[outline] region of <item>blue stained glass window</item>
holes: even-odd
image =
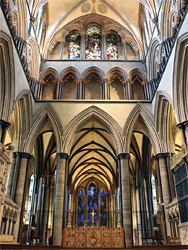
[[[83,227],[84,225],[84,191],[81,189],[78,193],[78,227]]]
[[[103,190],[101,190],[100,195],[100,226],[106,226],[107,219],[106,216],[106,192]]]
[[[88,215],[87,222],[88,226],[91,226],[92,224],[92,216],[91,214],[92,212],[93,209],[95,213],[94,218],[94,224],[96,227],[97,223],[97,189],[94,183],[91,183],[88,188]]]

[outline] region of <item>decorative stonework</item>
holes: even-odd
[[[86,3],[81,7],[81,11],[84,13],[86,13],[90,11],[91,9],[91,4],[90,3]]]
[[[107,5],[101,4],[99,6],[98,4],[98,9],[101,14],[106,14],[108,10],[106,6]]]
[[[179,164],[184,157],[188,155],[188,144],[187,146],[183,146],[182,150],[178,153],[180,154],[173,154],[175,155],[171,156],[170,161],[171,165],[171,169],[174,169],[175,168],[177,164]]]

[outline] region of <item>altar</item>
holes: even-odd
[[[97,228],[65,228],[63,234],[63,247],[68,248],[124,248],[124,233],[122,228],[107,229]]]

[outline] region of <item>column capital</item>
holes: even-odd
[[[154,157],[155,160],[159,158],[166,158],[164,157],[169,156],[169,152],[164,152],[166,153],[160,152],[162,153],[159,153],[156,155]]]
[[[184,121],[182,124],[186,127],[188,126],[188,121]]]
[[[57,159],[68,159],[69,157],[70,156],[66,153],[60,153],[62,152],[56,154],[56,156]]]
[[[158,22],[158,16],[155,16],[152,20],[152,21],[154,24]]]
[[[119,153],[121,154],[117,155],[117,158],[120,159],[129,159],[130,158],[130,154],[128,153]]]
[[[0,120],[0,124],[2,124],[4,128],[8,128],[10,125],[10,123],[5,121],[1,119]]]
[[[18,152],[13,152],[12,157],[13,158],[17,158],[15,157],[20,156],[22,158],[31,159],[34,157],[28,153],[24,152],[22,152],[16,151]]]
[[[181,129],[184,127],[184,122],[177,124],[177,126],[180,130]]]

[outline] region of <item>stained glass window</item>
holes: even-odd
[[[96,227],[97,223],[97,189],[94,183],[91,183],[88,188],[88,207],[87,212],[88,210],[88,215],[87,222],[88,226],[91,226],[92,224],[92,216],[91,214],[93,209],[95,214],[94,217],[94,224]]]
[[[107,55],[108,59],[118,59],[118,41],[117,36],[113,34],[109,34],[109,36],[108,34],[106,38],[107,46]]]
[[[157,212],[157,199],[156,188],[155,179],[154,175],[152,175],[151,182],[152,186],[152,190],[153,200],[154,214],[158,213]]]
[[[74,33],[70,36],[69,51],[69,59],[79,59],[80,57],[80,34],[76,33]]]
[[[106,216],[106,192],[103,190],[101,190],[100,195],[100,226],[106,226],[107,219]]]
[[[84,191],[81,189],[78,193],[78,227],[83,227],[84,225]]]
[[[100,28],[97,27],[93,25],[86,29],[86,44],[85,59],[101,59],[101,32]]]

